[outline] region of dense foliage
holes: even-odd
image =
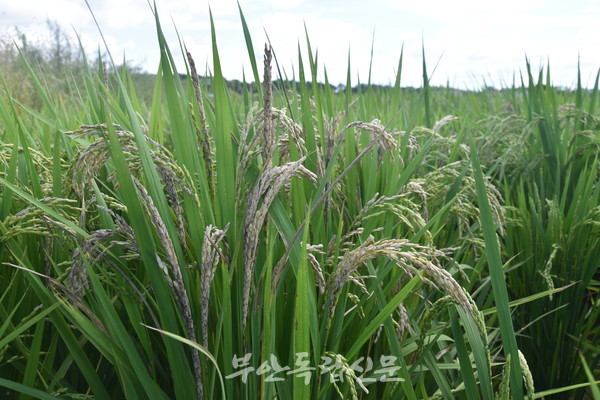
[[[240,12],[255,83],[227,83],[222,74],[213,26],[213,76],[199,80],[191,54],[185,54],[187,72],[182,80],[156,17],[162,59],[157,76],[149,77],[87,59],[84,52],[64,60],[68,79],[50,85],[57,72],[37,67],[51,59],[24,57],[4,58],[0,100],[0,398],[189,399],[193,398],[362,399],[432,398],[490,399],[599,396],[598,279],[600,252],[600,127],[598,77],[594,89],[560,90],[552,86],[549,72],[534,75],[527,64],[519,86],[471,91],[430,87],[424,59],[422,89],[401,88],[402,57],[394,87],[357,86],[353,89],[350,71],[342,91],[316,81],[321,72],[307,38],[308,54],[300,54],[298,81],[277,77],[271,49],[266,45],[263,68],[259,68],[244,19]]]

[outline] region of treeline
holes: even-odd
[[[74,35],[68,34],[58,22],[47,19],[46,23],[47,29],[45,36],[35,38],[16,27],[11,31],[0,32],[0,76],[7,86],[0,88],[0,93],[8,89],[12,97],[36,109],[41,107],[41,101],[29,70],[27,64],[36,72],[43,71],[44,82],[41,83],[48,88],[50,92],[64,99],[77,95],[77,88],[83,84],[82,71],[84,64],[84,54],[79,43]],[[112,68],[106,61],[106,54],[101,52],[89,53],[84,48],[89,64],[96,66],[102,65],[106,68],[105,73],[107,77],[119,70],[123,65]],[[130,63],[126,66],[133,75],[144,75],[140,66]]]

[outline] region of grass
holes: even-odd
[[[255,84],[243,83],[239,92],[230,89],[221,71],[216,28],[211,18],[213,75],[199,81],[192,56],[180,41],[188,79],[181,79],[154,9],[161,60],[149,97],[141,94],[129,69],[91,63],[84,57],[65,94],[46,84],[48,78],[25,53],[19,62],[32,83],[27,97],[12,92],[13,76],[3,76],[0,98],[0,322],[0,393],[7,398],[150,398],[407,399],[575,398],[598,395],[598,273],[600,216],[598,87],[569,91],[552,87],[549,72],[535,78],[527,62],[521,87],[465,92],[430,86],[423,48],[423,88],[416,90],[401,88],[402,55],[395,87],[357,86],[354,92],[350,71],[343,94],[316,81],[325,67],[318,64],[307,33],[307,55],[299,51],[298,80],[282,76],[273,50],[267,44],[262,75],[256,62],[254,47],[241,10],[240,16]]]

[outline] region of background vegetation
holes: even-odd
[[[349,60],[347,83],[340,92],[327,83],[326,66],[319,65],[307,35],[308,54],[299,53],[299,76],[281,76],[268,45],[261,68],[241,12],[254,83],[226,81],[222,75],[214,26],[212,75],[198,80],[193,60],[181,44],[187,71],[179,71],[155,17],[162,59],[156,76],[114,64],[109,54],[92,61],[51,22],[52,43],[31,44],[23,34],[18,35],[19,53],[5,37],[0,50],[0,398],[188,399],[197,398],[359,399],[599,398],[598,304],[600,245],[600,127],[598,88],[562,90],[553,87],[549,70],[531,71],[528,64],[513,87],[468,91],[430,87],[424,57],[422,88],[401,88],[403,57],[399,58],[395,87],[353,84]],[[279,371],[274,382],[268,379],[278,366],[295,369],[303,363],[315,369],[307,386],[304,375]],[[387,357],[393,357],[393,382],[384,382],[378,370]],[[319,369],[327,359],[338,368],[331,374]],[[233,373],[251,367],[245,382]],[[326,84],[316,83],[323,70]]]

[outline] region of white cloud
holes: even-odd
[[[404,48],[403,84],[418,85],[421,81],[421,41],[423,37],[430,73],[443,53],[433,80],[434,84],[445,84],[447,79],[459,86],[469,85],[485,76],[512,81],[512,73],[524,67],[525,52],[534,63],[550,61],[556,83],[571,84],[576,76],[577,56],[581,54],[582,76],[593,76],[600,65],[600,54],[597,50],[597,39],[600,35],[600,7],[596,0],[574,0],[568,3],[557,0],[506,0],[501,4],[467,0],[444,1],[372,0],[368,3],[356,0],[320,2],[316,0],[240,0],[254,43],[257,58],[262,59],[262,49],[265,38],[263,27],[267,30],[275,48],[279,62],[290,75],[293,64],[297,74],[297,47],[300,42],[307,69],[304,23],[307,27],[313,49],[319,53],[319,78],[323,78],[323,63],[327,66],[328,76],[333,83],[345,82],[348,47],[351,47],[352,78],[359,73],[362,82],[366,81],[369,67],[372,33],[375,28],[375,43],[373,63],[373,82],[386,83],[393,81],[402,43]],[[125,51],[128,58],[144,62],[147,69],[154,72],[159,58],[153,15],[146,0],[90,0],[90,4],[108,41],[112,54],[119,59]],[[6,27],[18,25],[29,37],[47,35],[45,19],[58,19],[67,33],[74,27],[80,34],[85,46],[93,52],[101,39],[82,0],[21,0],[6,2],[0,12],[0,24]],[[212,64],[209,10],[209,2],[205,0],[156,0],[163,29],[176,57],[182,60],[173,21],[202,71],[206,62]],[[250,68],[236,0],[213,0],[210,4],[217,32],[217,39],[224,72],[227,77],[241,79],[243,68],[250,76]]]

